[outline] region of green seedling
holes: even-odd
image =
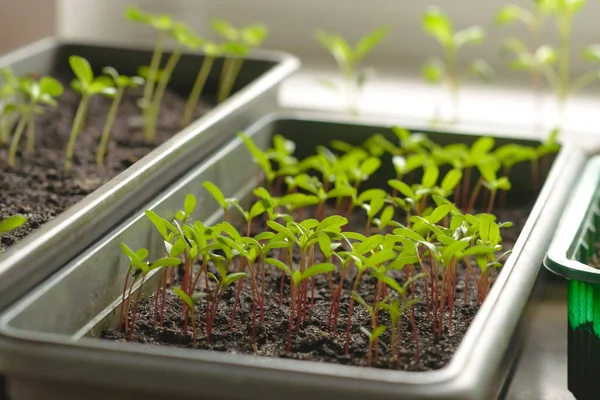
[[[273,188],[273,182],[276,177],[276,175],[272,168],[271,161],[267,153],[258,148],[252,139],[248,135],[243,132],[238,132],[237,135],[243,142],[253,158],[253,162],[260,166],[264,174],[267,181],[267,189],[270,190]]]
[[[358,114],[357,103],[358,97],[366,82],[371,78],[374,73],[372,68],[359,69],[360,64],[364,59],[388,34],[391,29],[387,26],[382,26],[369,33],[360,39],[353,48],[344,38],[339,35],[320,31],[316,33],[316,39],[325,49],[329,51],[334,58],[343,77],[343,86],[339,87],[333,82],[329,80],[320,80],[323,85],[341,96],[348,114]]]
[[[378,326],[371,331],[370,331],[364,327],[360,327],[360,330],[366,335],[368,339],[367,362],[367,366],[371,366],[372,362],[372,358],[373,348],[380,336],[385,332],[386,328],[385,326]]]
[[[205,295],[202,293],[194,293],[191,297],[184,291],[180,288],[175,287],[173,290],[178,297],[186,304],[188,311],[192,324],[192,333],[193,337],[192,342],[192,347],[195,348],[197,340],[196,325],[196,321],[194,309],[197,303]]]
[[[422,24],[423,29],[440,43],[445,54],[442,59],[438,58],[428,61],[422,69],[422,74],[426,81],[433,83],[444,83],[450,95],[453,110],[452,115],[453,122],[457,122],[459,118],[459,93],[462,82],[473,74],[485,82],[493,78],[493,70],[487,62],[481,59],[474,60],[467,69],[461,70],[458,60],[459,50],[468,45],[482,43],[485,37],[483,29],[477,26],[455,31],[449,18],[440,8],[431,6],[423,15]]]
[[[137,76],[130,77],[121,75],[112,67],[105,67],[102,72],[111,78],[116,89],[106,120],[102,133],[101,138],[96,157],[96,164],[101,167],[104,163],[104,160],[112,128],[124,93],[127,88],[135,88],[144,84],[144,79]]]
[[[174,22],[170,33],[176,44],[162,71],[150,98],[150,103],[141,103],[144,108],[145,127],[144,138],[148,141],[154,140],[156,136],[157,123],[161,104],[168,85],[185,48],[194,50],[202,46],[204,41],[194,33],[191,29],[181,22]]]
[[[267,37],[269,32],[267,27],[262,24],[253,24],[237,29],[228,22],[222,19],[212,19],[211,24],[213,30],[229,42],[222,45],[223,52],[227,57],[223,63],[219,85],[217,100],[220,103],[228,98],[234,86],[235,81],[243,64],[243,57],[249,54],[251,50],[261,45]]]
[[[204,58],[187,101],[181,121],[181,126],[184,127],[188,125],[191,121],[207,80],[210,74],[215,58],[221,55],[222,51],[221,47],[214,43],[210,42],[205,42],[202,46],[204,54]]]
[[[151,107],[155,85],[159,80],[158,76],[165,45],[167,41],[175,23],[171,15],[166,14],[154,15],[145,13],[136,8],[131,7],[125,10],[126,18],[135,23],[147,25],[157,31],[157,38],[151,58],[150,64],[147,68],[147,72],[144,77],[146,81],[143,93],[143,97],[140,103],[144,113],[144,119],[145,127],[148,119],[147,114]]]
[[[228,287],[237,281],[247,276],[247,274],[243,272],[235,272],[229,273],[228,270],[233,258],[232,249],[223,241],[216,241],[226,256],[221,256],[213,255],[213,262],[216,266],[219,276],[218,278],[213,272],[208,272],[208,276],[217,284],[212,301],[212,309],[207,316],[207,325],[206,329],[207,333],[207,340],[210,345],[212,329],[217,313],[219,304],[224,291]]]
[[[548,8],[549,2],[554,0],[543,0],[534,2],[532,11],[516,4],[509,4],[503,7],[496,15],[495,20],[496,24],[503,26],[519,22],[525,25],[531,37],[529,46],[523,41],[514,37],[507,39],[505,42],[504,48],[513,55],[513,59],[509,65],[512,69],[525,70],[530,73],[531,77],[534,97],[535,115],[535,127],[539,125],[542,90],[543,69],[550,65],[555,61],[549,55],[547,47],[543,46],[541,42],[542,36],[542,30],[546,21],[549,16],[550,9]]]
[[[0,240],[2,235],[17,229],[25,224],[27,221],[26,217],[19,215],[14,215],[0,221]],[[0,252],[4,251],[0,245]],[[1,246],[1,240],[0,243]]]
[[[6,144],[9,141],[10,135],[17,120],[19,106],[23,104],[23,102],[20,82],[9,67],[0,68],[0,75],[2,78],[2,84],[0,87],[0,100],[4,103],[0,111],[0,145]]]
[[[134,329],[143,286],[147,279],[148,274],[154,270],[178,265],[182,262],[178,258],[170,257],[162,258],[150,264],[146,259],[148,255],[148,250],[142,248],[135,252],[129,248],[126,244],[122,243],[121,246],[123,253],[129,258],[128,271],[125,282],[125,287],[122,300],[121,309],[120,326],[124,326],[125,332],[129,331],[129,340],[133,340]],[[131,323],[128,324],[127,314],[130,307],[132,292],[134,286],[141,275],[141,280],[132,311],[132,316]],[[129,287],[129,294],[125,300],[125,293],[130,275],[134,278]]]
[[[77,139],[84,127],[88,108],[91,98],[95,95],[101,94],[107,96],[115,96],[117,89],[115,89],[114,82],[111,78],[104,76],[95,77],[91,66],[85,58],[77,56],[70,56],[69,63],[76,79],[72,81],[72,87],[81,94],[81,99],[76,113],[66,150],[65,161],[64,167],[67,171],[71,169]]]
[[[386,310],[390,317],[390,344],[392,359],[397,364],[399,363],[400,337],[400,320],[405,313],[421,300],[416,298],[408,299],[408,288],[416,281],[426,276],[424,273],[416,275],[409,279],[407,279],[402,286],[395,280],[381,271],[373,271],[373,276],[378,279],[379,283],[385,285],[397,294],[397,299],[390,294],[376,304],[375,307]],[[413,330],[413,336],[416,346],[416,359],[419,358],[418,334],[414,320],[414,314],[411,314],[411,323]]]
[[[208,181],[202,182],[206,190],[208,190],[211,195],[220,206],[224,213],[225,221],[230,222],[229,208],[238,200],[231,198],[226,198],[220,189],[216,185]]]
[[[294,319],[294,313],[299,316],[302,311],[302,305],[295,299],[301,296],[301,285],[307,280],[321,274],[326,274],[335,270],[336,268],[334,264],[326,263],[316,264],[309,267],[302,272],[298,270],[293,271],[285,264],[278,260],[270,258],[266,260],[267,263],[281,269],[290,277],[291,285],[291,305],[288,329],[288,335],[286,351],[290,352],[291,350],[292,327]]]
[[[16,160],[16,156],[23,133],[27,130],[27,141],[24,155],[28,157],[33,154],[35,147],[35,116],[44,113],[46,106],[57,106],[56,97],[61,95],[63,91],[63,86],[56,79],[49,77],[42,77],[38,80],[27,78],[22,78],[19,80],[20,88],[25,98],[24,102],[14,106],[16,111],[20,113],[20,119],[17,125],[9,147],[8,166],[15,166]]]

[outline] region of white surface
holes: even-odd
[[[382,71],[377,78],[366,86],[359,103],[359,111],[366,114],[428,119],[439,113],[447,119],[450,115],[450,104],[447,94],[441,86],[430,86],[414,75]],[[495,124],[511,126],[517,125],[529,129],[534,127],[535,119],[533,93],[528,82],[524,81],[519,86],[499,83],[487,85],[477,84],[467,84],[461,94],[460,111],[462,123]],[[344,109],[341,100],[332,91],[318,83],[317,77],[322,77],[335,79],[337,75],[335,70],[312,67],[306,67],[285,82],[280,93],[280,102],[283,107],[337,110]],[[600,140],[600,126],[599,122],[600,108],[600,96],[587,93],[572,97],[567,106],[563,131],[568,134],[583,133]],[[544,124],[544,133],[556,125],[556,102],[551,93],[546,93],[543,100],[540,119]]]

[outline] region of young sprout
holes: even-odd
[[[543,69],[550,65],[554,60],[548,57],[547,47],[541,45],[541,41],[542,29],[550,11],[548,8],[549,0],[534,1],[533,10],[529,10],[516,4],[509,4],[503,7],[496,15],[495,21],[499,25],[503,26],[517,22],[523,23],[527,28],[531,37],[531,41],[529,46],[523,41],[517,38],[509,38],[505,43],[505,49],[513,54],[514,58],[510,65],[511,68],[519,70],[525,70],[529,72],[531,76],[533,90],[535,111],[535,126],[538,127],[539,122],[541,102]]]
[[[203,297],[204,297],[204,293],[197,292],[190,296],[184,291],[180,288],[174,287],[173,290],[178,297],[187,305],[188,313],[192,323],[192,333],[193,337],[192,346],[194,349],[196,346],[197,337],[196,328],[196,321],[194,309],[198,301]]]
[[[145,131],[144,136],[147,141],[153,141],[156,135],[157,123],[161,104],[169,82],[183,52],[184,48],[195,49],[199,47],[203,44],[203,40],[194,33],[191,29],[181,22],[175,22],[170,33],[176,42],[176,46],[169,57],[165,66],[161,73],[154,90],[149,103],[145,109]]]
[[[78,56],[70,56],[69,63],[76,79],[72,81],[72,87],[81,94],[81,99],[75,117],[66,150],[65,162],[64,166],[66,170],[70,170],[72,165],[72,161],[78,136],[83,130],[90,101],[94,95],[101,94],[108,96],[114,96],[117,90],[115,89],[113,80],[105,76],[94,77],[93,71],[91,66],[85,58]]]
[[[236,79],[243,64],[243,57],[247,55],[252,49],[261,45],[268,35],[269,32],[267,27],[261,24],[252,24],[238,29],[234,27],[228,22],[222,19],[213,19],[211,23],[212,28],[221,36],[229,42],[222,46],[223,52],[228,56],[223,63],[219,85],[217,101],[220,103],[228,98],[233,88]]]
[[[124,242],[121,246],[123,252],[130,260],[125,286],[131,273],[134,279],[130,286],[127,303],[123,302],[121,306],[121,323],[125,325],[125,331],[130,330],[129,340],[133,340],[134,329],[143,286],[146,281],[148,274],[152,271],[157,269],[179,265],[182,261],[174,257],[167,257],[159,259],[151,264],[144,259],[149,255],[147,249],[140,249],[135,252],[128,247]],[[142,278],[138,288],[138,292],[135,300],[130,328],[128,326],[126,315],[128,311],[133,287],[141,274]]]
[[[403,315],[416,304],[421,300],[417,298],[408,299],[408,288],[416,281],[426,276],[425,273],[418,274],[405,281],[402,286],[395,280],[381,271],[375,271],[371,274],[380,282],[390,288],[398,295],[395,299],[391,294],[387,296],[382,300],[376,304],[376,307],[386,310],[390,317],[390,343],[392,358],[397,365],[400,361],[399,357],[400,343],[400,320]],[[415,344],[418,350],[418,338],[414,318],[411,319]]]
[[[559,46],[556,54],[557,66],[556,70],[549,68],[545,75],[557,97],[558,105],[558,127],[561,126],[567,99],[570,93],[586,86],[597,78],[598,72],[592,71],[581,76],[575,82],[571,83],[571,41],[573,22],[575,15],[581,11],[586,4],[586,0],[545,0],[540,3],[546,9],[554,16],[559,35]],[[583,52],[583,57],[591,61],[598,61],[597,53],[592,46]]]
[[[26,100],[15,107],[20,112],[20,119],[13,135],[9,149],[8,162],[8,166],[14,166],[16,161],[16,155],[23,134],[27,128],[27,141],[25,155],[29,156],[33,153],[35,145],[35,115],[44,113],[44,106],[57,106],[55,98],[61,95],[63,91],[63,86],[56,79],[49,77],[42,77],[38,80],[24,78],[20,79],[20,83],[21,89],[25,96]]]
[[[282,270],[289,276],[291,284],[291,291],[290,295],[291,299],[291,303],[289,317],[287,344],[286,349],[289,353],[291,350],[291,346],[292,328],[295,312],[299,321],[302,307],[299,301],[301,294],[301,285],[307,280],[321,274],[326,274],[335,270],[336,268],[334,264],[328,263],[314,264],[303,271],[297,270],[293,271],[284,263],[276,259],[268,258],[265,262]]]
[[[185,127],[190,123],[199,100],[212,68],[215,58],[219,56],[222,51],[221,47],[214,43],[210,42],[205,42],[202,47],[204,54],[204,58],[187,101],[181,121],[181,127]]]
[[[150,117],[146,115],[150,111],[155,85],[158,81],[159,70],[166,41],[167,41],[175,23],[171,15],[166,14],[154,15],[145,13],[134,7],[126,8],[125,15],[130,21],[137,23],[144,24],[149,26],[157,31],[157,38],[152,55],[150,63],[147,69],[147,73],[144,77],[146,81],[140,105],[143,111],[145,127]]]
[[[276,179],[276,175],[272,168],[271,161],[267,153],[258,148],[254,142],[246,133],[242,132],[238,132],[237,135],[243,142],[253,158],[253,162],[261,167],[267,181],[267,189],[271,190],[273,186],[273,181]]]
[[[366,335],[368,339],[367,362],[367,366],[371,366],[372,362],[372,358],[373,348],[376,343],[381,335],[385,332],[386,328],[385,326],[377,326],[371,331],[364,327],[360,327],[360,330]],[[369,306],[365,303],[364,304],[365,306]]]
[[[124,93],[127,88],[134,88],[144,84],[144,79],[137,76],[130,77],[121,75],[112,67],[105,67],[102,72],[111,78],[116,89],[106,120],[102,133],[101,138],[96,157],[96,163],[99,167],[103,165],[106,152],[112,128]]]
[[[477,26],[468,28],[455,32],[451,22],[447,15],[439,7],[430,6],[422,18],[422,26],[424,30],[441,44],[444,51],[443,59],[436,58],[427,62],[422,69],[422,75],[429,83],[443,83],[447,88],[450,95],[453,110],[452,115],[453,122],[457,122],[459,118],[459,93],[462,82],[471,75],[475,75],[485,82],[491,80],[493,73],[491,66],[482,59],[475,59],[466,70],[461,70],[459,64],[458,53],[464,46],[483,42],[485,35],[483,29]]]
[[[18,228],[25,224],[27,220],[24,216],[20,215],[14,215],[0,221],[0,240],[2,235]],[[0,252],[4,251],[1,246],[1,240],[0,242]]]
[[[3,107],[0,110],[0,145],[7,143],[15,123],[16,123],[19,106],[23,103],[21,88],[19,79],[15,76],[9,67],[0,68],[0,75],[3,81],[0,87],[0,98],[4,103]]]
[[[219,304],[225,289],[248,275],[244,272],[235,272],[229,273],[228,271],[233,259],[234,255],[231,248],[228,246],[233,242],[223,240],[222,236],[215,236],[216,243],[224,254],[224,256],[213,254],[211,256],[213,262],[217,269],[219,275],[218,277],[211,272],[207,272],[208,277],[212,279],[217,285],[212,298],[212,306],[208,313],[206,330],[207,334],[207,341],[210,345],[211,340],[212,330],[217,313]]]
[[[358,97],[368,79],[370,79],[374,72],[373,68],[367,68],[358,70],[360,64],[367,55],[388,35],[390,28],[387,26],[382,26],[369,33],[360,39],[354,48],[343,38],[339,35],[320,31],[316,32],[316,38],[321,45],[332,54],[342,74],[343,80],[343,85],[340,89],[334,82],[327,80],[321,80],[321,83],[334,92],[339,93],[343,100],[348,113],[353,114],[358,114],[357,105]]]
[[[209,192],[215,200],[221,207],[224,213],[225,221],[230,222],[229,210],[230,206],[236,202],[236,200],[232,198],[226,198],[220,189],[216,185],[208,181],[204,181],[203,185]]]

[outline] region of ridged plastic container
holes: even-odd
[[[568,295],[568,388],[578,400],[600,399],[600,270],[589,265],[597,257],[600,241],[600,156],[593,156],[587,163],[566,207],[544,263],[549,270],[567,279]],[[595,262],[600,267],[600,262]]]

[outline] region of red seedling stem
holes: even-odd
[[[462,208],[464,209],[466,208],[468,203],[469,189],[471,182],[471,171],[472,169],[473,168],[469,167],[464,170],[464,174],[462,182]]]
[[[236,295],[230,318],[230,328],[233,328],[238,305],[241,293],[243,289],[243,279],[239,279],[237,282]],[[246,264],[246,258],[237,258],[238,272],[245,272]]]
[[[291,296],[290,294],[291,299],[290,310],[289,314],[288,329],[287,339],[286,350],[288,353],[291,352],[291,344],[292,328],[294,319],[295,299],[295,290],[293,282],[291,284]]]
[[[162,295],[161,308],[160,315],[159,324],[161,327],[163,326],[164,314],[166,303],[166,291],[167,281],[169,274],[168,270],[170,269],[166,267],[164,279],[162,286]]]
[[[120,329],[124,329],[126,325],[125,320],[126,316],[125,309],[125,300],[127,288],[127,285],[129,281],[129,278],[131,274],[132,267],[130,266],[126,275],[126,277],[123,289],[122,296],[121,311],[120,309],[119,327]],[[130,300],[128,296],[128,301]]]
[[[478,197],[482,187],[482,179],[478,180],[476,185],[471,194],[466,210],[466,212],[470,212],[474,209],[477,198]]]
[[[167,277],[167,269],[166,266],[163,270],[159,285],[155,293],[154,307],[153,312],[153,328],[155,331],[156,327],[158,311],[158,301],[160,294],[161,294],[164,283]]]
[[[260,311],[260,319],[261,323],[264,323],[264,306],[265,294],[266,276],[264,258],[262,257],[261,256],[260,267],[262,274],[261,292]]]
[[[128,291],[126,307],[124,312],[125,314],[125,321],[124,319],[125,327],[125,333],[127,333],[129,329],[129,320],[128,318],[129,310],[131,303],[132,293],[133,287],[135,284],[135,279],[131,284]]]
[[[413,340],[415,343],[415,361],[419,362],[420,356],[420,342],[419,338],[417,324],[416,326],[414,315],[414,304],[411,308],[411,314],[410,319],[413,335]]]
[[[345,355],[349,355],[349,349],[350,335],[352,324],[352,318],[354,303],[354,297],[350,296],[349,308],[348,313],[346,330],[345,345],[344,347]],[[353,286],[353,292],[356,291],[361,278],[364,271],[359,271],[355,279]]]
[[[210,346],[211,343],[212,329],[220,301],[222,293],[223,287],[219,284],[216,290],[211,309],[207,316],[207,324],[206,328],[207,342]]]
[[[135,302],[135,307],[134,305],[132,320],[131,327],[129,335],[129,340],[132,341],[134,332],[137,313],[142,291],[146,276],[142,274],[142,278],[141,283],[138,289],[138,291]],[[184,334],[185,336],[185,331]]]
[[[498,190],[494,189],[490,191],[490,196],[488,206],[486,212],[487,213],[491,213],[493,209],[495,201],[495,199],[497,191]]]

